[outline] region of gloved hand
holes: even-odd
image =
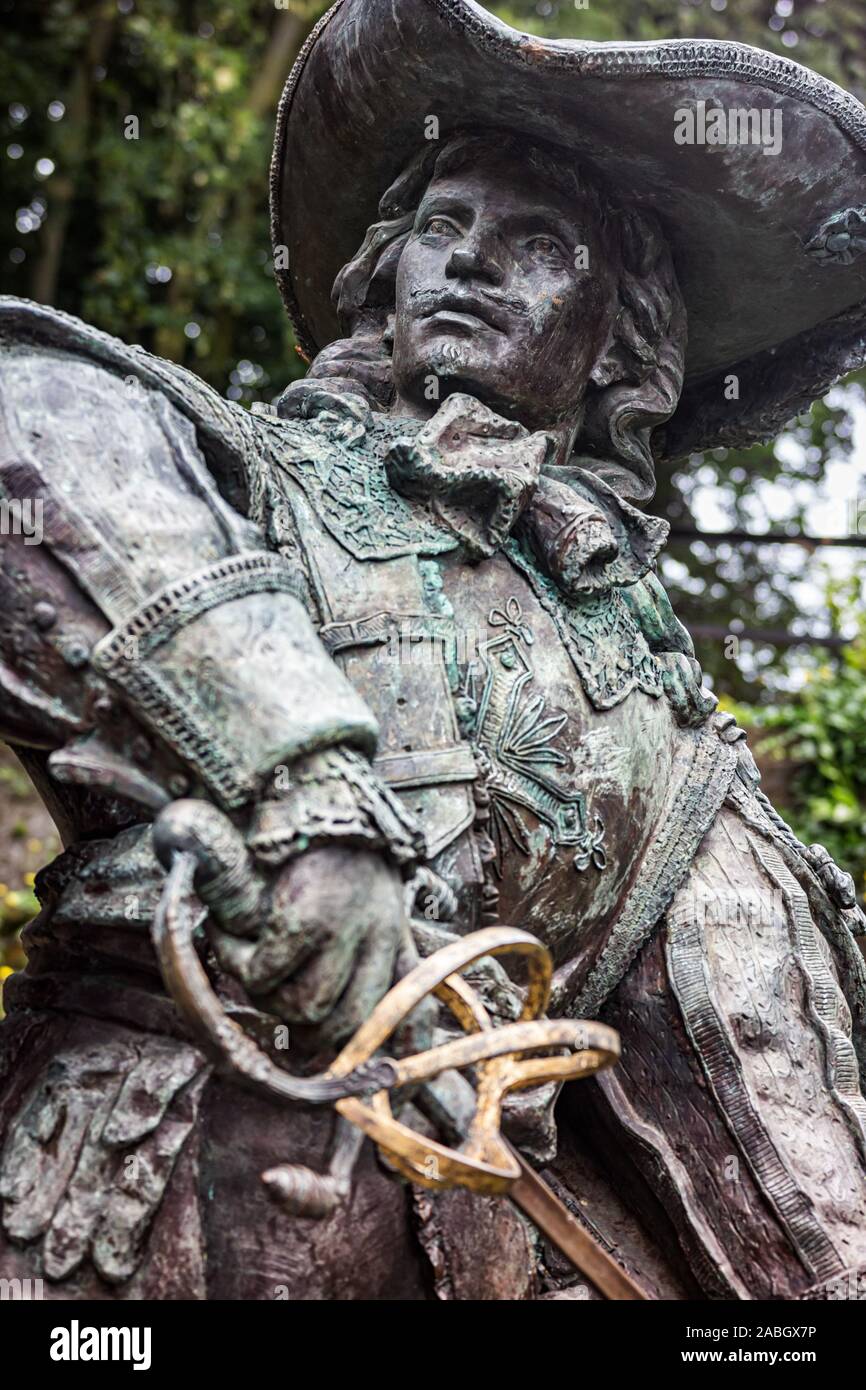
[[[396,979],[418,962],[403,904],[403,883],[399,870],[378,850],[328,845],[297,854],[275,868],[255,862],[240,831],[209,802],[178,801],[164,811],[154,827],[154,846],[166,868],[176,852],[191,852],[199,864],[195,889],[210,911],[208,934],[221,967],[241,983],[255,1005],[292,1025],[292,1047],[308,1053],[339,1046],[353,1034]],[[426,1045],[420,1035],[411,1045]]]

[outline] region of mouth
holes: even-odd
[[[502,311],[481,296],[457,294],[443,294],[431,297],[418,314],[421,319],[435,321],[442,326],[451,326],[469,332],[477,331],[480,326],[501,333],[507,332],[505,317]]]

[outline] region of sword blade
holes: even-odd
[[[648,1296],[638,1285],[577,1221],[554,1193],[516,1151],[512,1150],[521,1170],[521,1176],[508,1191],[510,1199],[581,1273],[586,1276],[608,1300],[646,1300]]]

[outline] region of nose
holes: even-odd
[[[469,280],[474,279],[485,280],[492,285],[501,286],[505,277],[504,270],[496,251],[493,233],[486,234],[479,232],[463,242],[453,250],[446,266],[446,274],[448,278]]]

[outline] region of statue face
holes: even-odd
[[[595,217],[576,195],[572,200],[516,155],[503,155],[431,181],[398,266],[393,358],[398,411],[429,415],[450,392],[466,391],[501,413],[537,430],[575,419],[593,365],[605,342],[615,286]]]

